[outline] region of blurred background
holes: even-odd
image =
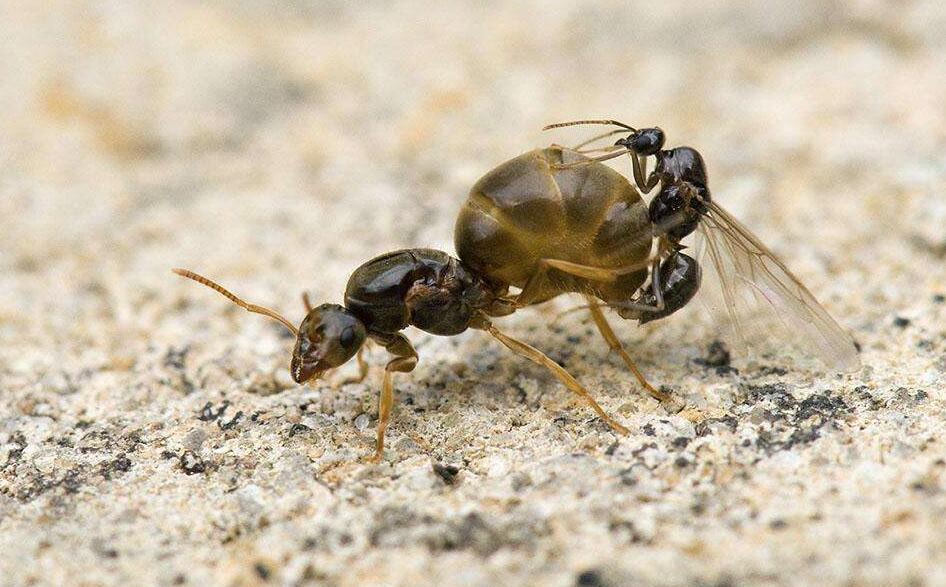
[[[666,129],[669,143],[695,145],[706,157],[715,193],[808,280],[841,279],[861,285],[884,254],[880,241],[915,237],[935,248],[945,246],[942,231],[946,85],[946,11],[939,2],[743,2],[659,3],[645,9],[601,3],[509,3],[315,2],[64,2],[58,5],[13,0],[4,8],[0,147],[3,286],[0,303],[9,336],[12,322],[38,345],[58,334],[70,352],[86,347],[87,326],[124,328],[136,336],[148,332],[168,290],[181,288],[166,274],[168,265],[186,264],[273,300],[294,303],[302,286],[320,298],[338,299],[349,270],[374,253],[405,246],[451,247],[453,218],[473,181],[497,163],[537,146],[576,139],[590,131],[540,133],[544,124],[579,117],[605,116]],[[910,302],[877,298],[869,306]],[[872,241],[871,255],[856,247]],[[894,257],[915,252],[894,248]]]
[[[170,275],[171,266],[185,266],[214,277],[250,300],[272,305],[295,320],[303,314],[298,294],[307,288],[315,300],[340,301],[350,270],[376,254],[401,247],[430,246],[452,251],[453,218],[473,181],[500,162],[550,142],[573,143],[589,129],[542,133],[543,125],[573,118],[607,117],[666,130],[669,145],[694,145],[706,158],[714,195],[778,252],[863,346],[867,373],[877,385],[937,385],[945,369],[941,297],[946,291],[946,5],[936,0],[806,0],[621,3],[603,2],[222,1],[5,1],[0,11],[0,398],[7,446],[16,430],[31,429],[40,443],[78,421],[97,421],[176,420],[209,398],[182,399],[179,388],[154,391],[162,358],[193,344],[192,363],[224,361],[228,375],[210,381],[222,389],[233,374],[249,379],[285,369],[287,341],[266,321],[247,318],[210,293]],[[637,355],[656,380],[671,381],[679,374],[665,356],[684,361],[702,352],[699,346],[675,348],[687,325],[666,326]],[[39,517],[22,495],[26,474],[8,463],[0,510],[12,542],[26,539]],[[470,343],[429,342],[429,364],[482,352]],[[511,330],[544,332],[546,321],[539,312],[509,319]],[[903,578],[915,559],[890,557],[880,571]],[[27,560],[33,551],[10,546],[6,562]],[[340,418],[344,428],[362,411],[357,399]],[[167,531],[184,547],[204,538]],[[162,568],[145,555],[128,568]],[[66,529],[54,552],[82,534]],[[641,342],[632,325],[621,325],[622,337]],[[567,346],[566,333],[557,332],[546,345]],[[588,326],[577,315],[565,329]],[[50,452],[57,464],[74,457]],[[900,319],[917,326],[905,334]],[[431,376],[422,366],[414,379]]]

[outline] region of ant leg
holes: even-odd
[[[385,433],[388,426],[394,403],[393,390],[393,373],[398,372],[411,372],[416,366],[418,357],[417,353],[407,338],[401,334],[393,334],[382,337],[378,335],[374,336],[385,348],[389,352],[396,356],[386,364],[379,402],[379,416],[377,429],[376,450],[371,460],[376,463],[381,461],[383,454]]]
[[[304,291],[302,294],[302,300],[307,313],[313,309],[308,292]]]
[[[656,186],[659,181],[658,175],[654,172],[647,174],[647,157],[635,154],[631,154],[634,179],[638,188],[643,194],[647,194]]]
[[[586,295],[590,311],[599,331],[605,339],[611,350],[617,352],[645,390],[649,394],[660,402],[671,400],[669,395],[654,388],[645,378],[639,369],[626,351],[605,317],[596,299],[591,296]]]
[[[547,275],[550,269],[556,269],[570,275],[591,281],[612,282],[624,275],[645,269],[650,266],[654,259],[648,258],[640,262],[618,268],[605,268],[583,265],[562,260],[545,258],[539,260],[535,271],[526,282],[516,300],[517,307],[524,307],[537,300],[543,299],[547,282]]]
[[[486,323],[482,328],[504,345],[515,353],[535,363],[545,367],[562,383],[571,391],[589,403],[591,407],[606,424],[615,431],[623,435],[629,434],[628,429],[609,416],[586,389],[568,372],[545,354],[531,346],[507,335],[498,330],[491,323]]]
[[[602,133],[595,136],[586,140],[571,148],[573,150],[578,151],[582,147],[586,146],[601,139],[609,137],[618,134],[622,134],[626,135],[629,134],[628,129],[621,129],[613,130]]]
[[[646,288],[652,291],[654,295],[654,304],[643,303],[638,301],[610,302],[606,304],[609,307],[618,309],[633,310],[639,313],[654,313],[661,312],[665,309],[666,305],[663,295],[660,277],[660,260],[655,258],[650,269],[651,278],[650,283]],[[643,287],[638,294],[638,300],[644,290]]]
[[[602,147],[586,149],[581,150],[575,149],[575,152],[587,156],[593,153],[612,153],[620,149],[626,149],[621,146],[606,146]]]
[[[509,315],[515,312],[520,307],[515,299],[506,297],[505,296],[496,299],[490,306],[484,310],[487,315],[493,317],[500,317]]]
[[[659,176],[653,172],[648,175],[647,170],[646,156],[641,156],[622,147],[620,151],[607,153],[602,155],[564,164],[552,164],[551,169],[562,170],[583,166],[595,162],[603,162],[620,156],[627,153],[632,161],[633,174],[636,185],[643,194],[649,193],[659,182]],[[613,151],[614,147],[604,147],[604,148],[578,152],[583,154],[598,151]],[[580,144],[579,146],[583,146],[597,139],[608,135],[603,135]],[[578,145],[574,150],[578,151]]]
[[[603,162],[620,156],[630,152],[625,149],[621,149],[620,151],[599,156],[563,164],[550,164],[551,169],[561,170],[584,166],[596,162]]]
[[[341,381],[341,385],[352,383],[361,383],[366,378],[369,371],[369,365],[364,357],[366,345],[363,344],[356,354],[356,358],[359,370],[357,376],[349,377]]]

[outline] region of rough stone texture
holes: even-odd
[[[946,9],[941,1],[657,2],[634,8],[613,3],[291,2],[70,2],[54,8],[29,0],[6,1],[0,23],[0,536],[0,585],[295,585],[946,585],[946,403],[946,35]],[[362,384],[293,386],[286,371],[290,342],[278,327],[168,273],[177,264],[205,272],[249,298],[301,319],[300,291],[337,302],[350,270],[374,254],[402,246],[451,247],[452,220],[470,184],[494,164],[535,146],[576,139],[581,133],[541,134],[545,123],[585,116],[610,116],[665,128],[672,143],[696,145],[706,155],[715,195],[778,252],[860,342],[865,369],[843,377],[808,369],[787,354],[711,366],[714,332],[675,316],[647,331],[623,322],[617,328],[645,372],[707,415],[696,424],[638,394],[632,378],[594,333],[585,312],[555,316],[576,302],[564,300],[501,320],[505,330],[538,344],[585,382],[633,432],[618,438],[546,374],[476,333],[443,339],[411,332],[423,359],[413,376],[398,377],[398,407],[385,463],[369,466],[380,374]]]

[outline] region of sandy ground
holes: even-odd
[[[326,2],[37,2],[5,1],[0,22],[0,533],[1,585],[678,585],[946,585],[946,301],[946,7],[939,1],[659,2],[633,9],[610,3],[554,2]],[[411,331],[422,360],[412,376],[398,378],[398,407],[384,464],[361,463],[372,447],[380,372],[360,384],[294,386],[286,370],[291,343],[278,327],[168,273],[179,264],[212,275],[247,297],[300,319],[303,288],[318,300],[339,301],[350,270],[377,253],[411,245],[452,249],[452,221],[472,182],[492,166],[523,151],[579,134],[543,135],[543,124],[588,115],[663,126],[671,143],[696,145],[705,154],[715,195],[780,254],[860,343],[864,370],[844,377],[803,366],[787,353],[715,367],[703,364],[715,333],[676,316],[649,330],[620,322],[619,333],[650,378],[704,412],[696,424],[643,397],[616,356],[608,354],[584,312],[555,316],[576,301],[562,301],[501,320],[504,329],[542,347],[586,384],[633,432],[619,438],[545,373],[477,333],[442,339]]]

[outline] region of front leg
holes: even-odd
[[[655,172],[651,172],[649,176],[647,174],[647,157],[635,153],[631,153],[633,172],[636,185],[643,194],[647,194],[656,186],[659,181],[659,175]]]
[[[386,364],[379,402],[379,417],[377,430],[376,451],[371,460],[379,463],[383,457],[384,437],[390,418],[394,403],[393,392],[393,372],[411,372],[417,364],[418,356],[415,349],[404,335],[398,334],[372,334],[372,338],[381,344],[387,351],[396,356]]]

